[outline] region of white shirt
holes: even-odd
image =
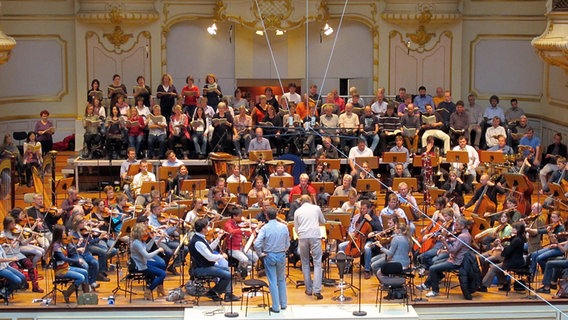
[[[134,194],[137,195],[140,191],[141,185],[142,187],[143,182],[155,182],[156,178],[155,174],[151,172],[148,172],[145,174],[142,173],[144,172],[140,172],[134,176],[131,188]]]
[[[387,108],[387,103],[384,101],[380,102],[380,103],[377,101],[371,105],[372,112],[375,114],[382,114],[386,112]]]
[[[466,145],[464,150],[463,151],[467,151],[468,153],[468,157],[469,161],[467,165],[468,166],[467,171],[471,174],[475,175],[476,173],[476,168],[479,166],[480,162],[478,152],[472,146],[468,145]],[[462,166],[462,163],[455,162],[451,164],[455,169],[460,170]],[[458,145],[453,148],[454,151],[462,151],[460,147],[459,145]]]
[[[355,160],[356,157],[372,157],[374,156],[373,151],[368,147],[364,147],[366,148],[362,151],[359,150],[358,146],[356,146],[351,148],[349,154],[348,158],[355,162]]]
[[[294,93],[292,94],[289,92],[287,92],[282,95],[288,100],[286,101],[291,101],[295,103],[296,105],[300,103],[301,101],[301,97],[298,93]]]

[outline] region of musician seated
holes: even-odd
[[[509,223],[510,219],[508,213],[504,212],[499,216],[499,225],[495,227],[486,229],[475,236],[475,240],[481,243],[481,247],[484,252],[482,255],[487,259],[481,259],[480,263],[481,267],[482,277],[486,275],[489,269],[490,261],[494,263],[499,263],[503,262],[503,258],[501,254],[504,245],[508,245],[509,242],[501,241],[502,238],[509,237],[512,233],[512,228]],[[495,240],[499,239],[499,241]]]
[[[558,233],[566,231],[561,218],[560,212],[556,211],[552,211],[549,215],[550,223],[546,228],[539,229],[538,233],[546,232],[551,240],[551,244],[547,247],[541,249],[534,252],[530,255],[530,271],[533,278],[537,271],[537,266],[541,267],[542,271],[544,271],[546,261],[552,258],[560,256],[564,254],[558,247],[558,239],[555,237]]]
[[[148,216],[148,224],[154,231],[155,235],[153,236],[155,243],[158,247],[163,249],[164,259],[166,266],[169,266],[167,270],[174,275],[180,275],[175,268],[180,265],[180,260],[177,261],[170,264],[170,259],[172,258],[174,251],[179,247],[179,241],[174,240],[176,229],[166,225],[162,225],[158,218],[162,216],[163,208],[161,204],[152,203],[151,208],[151,215]]]
[[[4,262],[8,262],[10,267],[20,270],[27,269],[29,278],[32,283],[32,292],[42,293],[45,291],[40,288],[37,277],[36,266],[25,254],[30,252],[25,249],[33,239],[32,237],[26,239],[22,236],[24,232],[24,228],[16,224],[16,220],[11,216],[6,216],[3,221],[3,230],[0,236],[6,240],[6,243],[2,244],[6,251],[4,256],[7,258],[14,258],[14,260]],[[10,272],[6,272],[6,275],[12,276],[13,283],[18,281],[14,275],[17,275]],[[3,274],[2,270],[0,270],[0,276],[4,275]],[[22,284],[26,281],[24,276]]]
[[[5,291],[6,297],[10,297],[14,291],[25,286],[26,282],[26,277],[16,268],[11,267],[9,264],[18,260],[18,257],[8,257],[5,250],[3,246],[0,246],[0,277],[1,277],[7,280],[6,293]],[[6,238],[4,237],[0,236],[0,240]]]
[[[442,250],[443,246],[443,242],[438,237],[442,232],[444,226],[447,231],[445,232],[453,232],[453,226],[454,216],[453,212],[450,208],[446,208],[446,200],[442,197],[438,197],[434,203],[434,206],[436,210],[432,217],[432,221],[425,227],[419,231],[422,235],[420,253],[417,257],[417,260],[424,269],[427,270],[436,263],[444,262],[448,257],[448,251]]]
[[[218,302],[221,298],[218,296],[225,293],[225,301],[238,301],[240,298],[231,293],[231,274],[228,267],[216,265],[216,263],[222,260],[226,261],[227,257],[225,254],[214,253],[213,250],[218,244],[223,234],[219,234],[210,245],[207,241],[205,237],[209,229],[207,219],[200,219],[195,222],[194,226],[195,234],[192,238],[189,245],[191,260],[190,276],[210,276],[220,278],[216,285],[204,295]]]
[[[322,137],[322,146],[316,153],[315,158],[320,160],[325,159],[339,159],[338,151],[334,145],[333,146],[330,137]],[[328,171],[331,176],[333,182],[337,182],[339,178],[340,173],[338,169],[333,169],[328,164],[325,169]]]
[[[499,184],[495,184],[490,178],[488,174],[483,174],[480,178],[480,185],[468,203],[465,204],[464,207],[460,208],[462,212],[467,209],[476,204],[476,209],[480,207],[481,202],[485,199],[482,198],[487,198],[490,205],[496,204],[495,205],[497,208],[497,193],[504,194],[505,190]],[[473,212],[479,214],[484,214],[484,212]],[[486,195],[487,197],[481,197]]]
[[[115,241],[110,235],[110,219],[111,213],[109,208],[104,206],[104,201],[100,199],[93,200],[94,208],[90,215],[86,216],[86,219],[90,220],[93,224],[97,225],[97,229],[102,231],[99,241],[90,246],[89,249],[93,255],[97,256],[99,261],[99,271],[104,274],[111,270],[109,270],[108,260],[117,254],[118,250],[114,246]],[[108,250],[112,247],[112,249]]]
[[[364,161],[361,165],[361,166],[358,170],[357,174],[352,178],[352,186],[357,186],[357,181],[360,179],[375,179],[375,177],[374,172],[370,169],[367,161]],[[370,192],[362,192],[361,194],[361,198],[364,199],[369,199],[373,200],[376,199],[376,191],[372,191]]]
[[[373,157],[374,155],[372,150],[366,146],[366,139],[362,138],[360,138],[359,137],[357,146],[352,147],[349,152],[348,158],[349,164],[351,170],[350,173],[351,175],[355,175],[357,172],[358,167],[355,161],[355,158],[360,157]]]
[[[424,189],[435,186],[434,175],[432,164],[432,158],[440,156],[440,150],[435,144],[435,140],[433,136],[427,136],[425,145],[424,143],[422,148],[419,152],[422,157],[422,163],[421,170],[422,184]]]
[[[514,152],[513,148],[512,148],[507,144],[506,137],[502,135],[499,135],[497,139],[498,140],[498,144],[492,147],[488,148],[488,151],[502,151],[504,155],[512,155]]]
[[[453,237],[447,238],[443,236],[439,236],[443,244],[448,250],[449,256],[447,261],[433,265],[430,269],[428,276],[425,282],[417,287],[421,291],[430,289],[432,290],[425,295],[428,297],[434,297],[439,295],[439,285],[444,276],[444,272],[455,270],[460,268],[471,243],[471,236],[466,226],[466,220],[462,218],[454,222],[455,229],[458,234],[457,239]]]
[[[43,234],[37,233],[33,230],[31,228],[36,225],[35,219],[28,217],[25,211],[18,207],[16,207],[9,211],[9,215],[14,219],[18,229],[19,229],[20,225],[24,230],[23,237],[20,237],[20,247],[23,254],[31,258],[34,266],[40,261],[45,254],[45,249],[41,247],[38,241],[38,237],[43,237]]]
[[[132,181],[132,176],[128,177],[128,170],[131,164],[136,164],[139,162],[136,158],[136,151],[134,147],[129,147],[127,150],[127,158],[121,165],[120,172],[120,176],[123,187],[124,193],[129,197],[130,201],[134,200],[132,197],[130,185]]]
[[[235,182],[239,182],[244,183],[248,182],[246,177],[240,173],[240,166],[236,164],[236,165],[233,166],[232,174],[226,179],[226,182],[234,183]]]
[[[148,286],[144,288],[144,297],[147,301],[152,299],[152,290],[157,289],[158,296],[165,296],[165,291],[163,287],[163,282],[166,276],[166,266],[164,262],[158,255],[163,252],[163,248],[158,248],[152,251],[148,250],[146,242],[150,237],[147,225],[143,223],[137,223],[130,234],[133,240],[131,246],[131,259],[135,262],[137,270],[145,273],[149,278],[151,282]]]
[[[340,212],[344,212],[349,214],[352,216],[357,212],[359,212],[360,208],[359,196],[358,195],[356,191],[352,190],[349,193],[348,197],[348,201],[344,202],[340,209],[339,210]],[[334,209],[336,208],[331,208]]]
[[[170,149],[166,151],[166,160],[162,161],[161,165],[165,167],[178,167],[184,164],[183,161],[178,159],[173,149]]]
[[[351,190],[358,191],[352,186],[352,182],[353,178],[350,174],[345,174],[343,177],[342,181],[342,185],[336,187],[334,191],[333,196],[348,196],[348,195]]]
[[[140,172],[135,175],[131,187],[132,192],[135,199],[135,205],[143,205],[149,200],[148,198],[149,194],[142,194],[140,193],[143,182],[156,182],[156,177],[154,173],[148,171],[148,161],[145,159],[140,161]]]
[[[120,233],[122,226],[122,222],[127,219],[131,218],[133,213],[129,207],[127,196],[125,194],[119,193],[116,198],[117,199],[117,203],[115,207],[111,212],[110,227],[111,233],[115,239]],[[129,239],[126,237],[119,239],[125,242]]]
[[[268,139],[263,137],[263,128],[259,127],[258,126],[255,130],[255,137],[254,139],[250,141],[250,143],[246,149],[246,157],[248,157],[248,153],[252,151],[261,151],[265,150],[272,151],[271,145],[269,140]],[[265,160],[261,160],[262,163]]]
[[[404,270],[408,270],[410,267],[410,257],[411,249],[413,245],[410,234],[408,232],[408,225],[401,223],[399,224],[395,224],[393,234],[384,241],[390,241],[388,247],[381,243],[383,239],[381,238],[371,244],[378,248],[383,255],[374,256],[371,262],[371,267],[372,271],[378,278],[382,275],[380,271],[383,265],[388,262],[400,262]]]
[[[94,258],[88,247],[98,241],[98,237],[96,238],[91,235],[90,228],[87,230],[87,221],[81,216],[75,216],[71,223],[71,227],[69,231],[70,235],[77,239],[77,253],[79,256],[82,267],[88,271],[88,282],[93,290],[100,286],[96,281],[108,282],[111,280],[103,274],[99,273],[99,264],[98,260]]]
[[[272,196],[271,191],[267,188],[266,188],[264,184],[264,180],[262,176],[256,176],[254,180],[253,188],[248,192],[248,196],[249,198],[253,197],[258,197],[257,193],[262,192],[265,197],[270,197]]]
[[[104,200],[106,208],[107,207],[112,208],[116,206],[117,202],[116,195],[114,189],[114,187],[110,185],[107,185],[103,190],[104,193],[106,197]]]
[[[224,228],[227,234],[228,238],[225,240],[227,245],[227,255],[239,261],[239,274],[246,274],[248,269],[249,269],[258,261],[258,257],[255,251],[250,249],[246,252],[243,251],[243,236],[248,237],[246,238],[254,237],[252,228],[250,221],[246,222],[243,221],[242,212],[241,208],[230,208],[230,219],[225,223]]]
[[[445,181],[441,188],[442,189],[447,191],[446,197],[454,200],[452,201],[458,205],[458,212],[460,207],[464,207],[464,200],[463,195],[466,188],[465,187],[463,182],[456,171],[456,170],[451,169],[449,172],[447,181]]]
[[[300,176],[298,185],[294,186],[290,192],[289,197],[289,203],[291,204],[293,196],[296,195],[308,194],[312,196],[313,199],[315,199],[316,193],[316,191],[314,187],[310,184],[309,183],[309,175],[306,173],[302,173]]]
[[[349,235],[347,238],[350,240],[340,243],[338,246],[338,251],[344,251],[348,255],[352,252],[358,253],[363,255],[365,263],[364,269],[365,273],[365,279],[369,279],[371,275],[371,262],[373,247],[371,246],[372,242],[372,239],[367,239],[367,236],[358,233],[362,230],[367,230],[377,232],[383,230],[379,216],[376,215],[373,209],[373,204],[367,200],[363,200],[361,203],[359,213],[355,209],[348,231]],[[370,227],[365,227],[364,224],[369,224]],[[361,242],[361,236],[365,242]],[[363,246],[363,248],[357,248],[357,246]],[[358,245],[355,245],[354,241],[356,241]],[[349,249],[349,245],[351,245],[351,249]],[[359,249],[363,249],[362,253]]]
[[[545,168],[541,169],[539,174],[542,182],[543,178],[543,172],[544,176],[545,183],[542,184],[542,189],[538,192],[541,194],[548,193],[550,190],[548,183],[553,183],[562,184],[568,180],[568,174],[565,173],[566,163],[567,163],[567,159],[563,157],[559,157],[556,161],[556,165],[555,165],[557,169],[553,171],[549,179],[547,184],[546,181],[546,176],[549,172],[544,171],[547,166],[551,165],[550,163],[545,166]]]
[[[272,199],[272,198],[266,196],[264,191],[260,190],[262,191],[257,191],[255,196],[249,197],[249,199],[256,199],[256,202],[251,204],[250,207],[250,208],[255,209],[262,208],[264,199],[268,199],[270,202]]]
[[[219,190],[221,193],[221,197],[229,197],[230,195],[227,188],[226,183],[226,179],[223,177],[218,177],[218,178],[214,187],[209,188],[208,192],[207,201],[208,205],[209,204],[213,203],[214,193],[215,190]]]
[[[547,261],[544,269],[542,282],[543,286],[535,291],[541,293],[550,293],[551,289],[558,289],[558,279],[563,277],[562,275],[568,266],[568,260],[566,258],[559,260],[551,260]],[[568,251],[568,242],[564,242],[557,245],[560,250],[565,253]]]
[[[480,163],[478,152],[475,148],[468,144],[468,138],[465,136],[460,136],[458,139],[458,145],[453,148],[454,151],[466,151],[468,154],[468,162],[465,164],[456,162],[451,164],[453,168],[459,172],[463,172],[464,176],[464,183],[466,188],[466,192],[469,193],[473,188],[472,184],[476,179],[476,169]]]
[[[506,270],[523,268],[526,265],[523,253],[525,241],[525,225],[521,222],[517,222],[513,224],[511,238],[509,245],[503,245],[500,239],[495,239],[496,248],[501,248],[501,255],[504,261],[496,265],[491,265],[484,277],[480,289],[481,292],[486,292],[493,282],[496,275],[499,283],[503,285],[498,291],[509,291],[510,287],[510,281],[503,272],[502,269]]]
[[[188,190],[185,194],[181,189],[183,181],[184,180],[188,180],[192,177],[188,174],[188,170],[186,165],[181,165],[178,169],[178,173],[173,179],[170,183],[169,188],[170,191],[174,192],[175,195],[179,197],[184,197],[189,199],[189,198],[193,197],[193,193],[190,194]]]
[[[62,219],[64,225],[67,225],[68,222],[71,221],[74,215],[84,215],[83,207],[79,205],[79,199],[80,197],[76,188],[75,187],[71,187],[67,189],[67,197],[61,204],[61,209],[63,210]]]
[[[274,203],[278,206],[282,206],[289,207],[289,194],[292,188],[291,187],[287,188],[283,187],[277,187],[275,188],[270,188],[270,192],[271,192],[274,199]],[[284,162],[279,161],[276,166],[276,170],[270,175],[271,179],[273,177],[277,178],[278,177],[290,177],[291,175],[285,171]],[[313,181],[315,180],[310,180]]]
[[[45,206],[43,200],[43,196],[36,192],[33,196],[33,201],[32,206],[27,208],[27,216],[37,221],[37,223],[32,230],[39,233],[38,240],[39,245],[44,249],[48,248],[52,240],[52,233],[51,231],[54,225],[58,224],[58,222],[61,218],[62,211],[56,209],[51,212]]]
[[[403,222],[409,226],[412,234],[414,234],[415,228],[414,224],[408,220],[403,210],[399,206],[399,202],[397,194],[390,194],[388,197],[388,205],[380,211],[379,217],[381,225],[383,229],[382,222],[390,216],[398,216],[399,222]]]
[[[547,183],[547,175],[559,170],[557,163],[558,159],[562,158],[566,159],[568,155],[567,149],[566,145],[562,143],[562,134],[558,132],[554,134],[553,139],[554,142],[547,147],[542,163],[544,165],[539,172],[539,176],[543,189],[548,188]],[[557,181],[550,181],[559,183],[557,178]]]
[[[407,161],[403,163],[401,162],[395,163],[393,162],[389,163],[390,170],[390,174],[394,176],[395,170],[395,166],[399,163],[403,165],[403,173],[404,177],[411,177],[410,173],[408,169],[409,161],[411,160],[409,152],[409,150],[405,147],[403,145],[404,142],[402,136],[398,135],[395,138],[395,146],[394,146],[388,151],[391,152],[405,152]]]

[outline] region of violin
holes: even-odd
[[[9,240],[5,235],[0,235],[0,245],[6,244],[10,241]]]

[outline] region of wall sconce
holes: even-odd
[[[276,35],[279,36],[280,36],[284,35],[285,31],[281,30],[278,30],[278,28],[275,32]]]
[[[322,43],[324,34],[326,36],[330,36],[333,32],[334,31],[332,27],[331,28],[327,22],[324,27],[320,30],[320,43]]]
[[[257,34],[255,35],[263,36],[264,34],[265,33],[261,30],[257,30],[255,33]]]
[[[217,28],[216,23],[214,23],[209,27],[207,28],[207,32],[211,35],[216,35],[217,31]]]

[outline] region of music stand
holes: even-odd
[[[326,193],[331,194],[334,192],[335,186],[333,182],[312,182],[311,184],[314,188],[315,189],[317,194]]]
[[[187,180],[182,180],[181,188],[180,192],[185,193],[187,190],[187,193],[192,192],[195,198],[196,197],[200,197],[198,198],[204,197],[205,189],[207,188],[207,184],[206,179],[185,179]]]
[[[497,164],[495,163],[503,164],[505,161],[504,155],[502,151],[481,151],[480,154],[480,160],[481,162]]]
[[[246,190],[242,190],[245,188],[243,188],[246,184],[250,184],[250,182],[228,182],[227,184],[227,188],[230,194],[238,195],[243,194],[247,194]]]
[[[331,169],[340,170],[341,164],[341,160],[339,159],[317,159],[317,160],[316,164],[323,163],[327,163],[329,168]]]
[[[557,199],[564,202],[568,201],[568,200],[565,195],[565,193],[562,186],[560,184],[556,183],[548,183],[550,191],[551,194],[556,196],[560,199]]]
[[[242,216],[251,219],[256,219],[256,216],[263,210],[260,208],[250,208],[242,211]]]
[[[412,192],[418,190],[418,183],[416,178],[394,178],[393,181],[392,188],[395,189],[395,188],[398,189],[398,185],[403,182],[406,183],[411,191]]]
[[[385,152],[383,153],[382,162],[385,163],[406,163],[408,159],[407,158],[407,153],[403,152]]]
[[[524,174],[514,173],[505,173],[503,175],[505,179],[506,183],[510,188],[514,187],[518,187],[516,189],[527,190],[528,187],[524,178]]]
[[[446,190],[433,187],[429,188],[428,189],[428,194],[430,195],[431,199],[435,199],[434,200],[443,195],[446,191]]]
[[[68,178],[63,178],[58,181],[57,182],[54,192],[56,200],[57,200],[57,195],[61,194],[65,194],[68,188],[72,186],[74,177],[70,177]]]
[[[164,181],[144,181],[141,186],[139,194],[148,194],[153,190],[159,190],[161,195],[166,191],[166,182]]]
[[[164,209],[162,213],[167,215],[170,216],[175,216],[183,220],[185,212],[187,211],[187,207],[184,205],[178,205],[176,206],[170,206]]]
[[[464,165],[469,163],[469,155],[467,151],[455,150],[451,150],[447,152],[446,157],[446,161],[452,163],[459,163],[464,164]]]
[[[420,155],[415,155],[413,159],[413,167],[422,167],[422,156]],[[439,161],[439,157],[433,156],[432,155],[431,167],[435,167],[437,166]]]
[[[328,204],[330,208],[341,208],[343,204],[344,203],[348,201],[348,196],[333,196],[333,195],[329,197]]]
[[[273,155],[272,150],[255,150],[253,151],[249,151],[249,160],[259,162],[263,160],[266,161],[273,160]]]
[[[172,167],[168,166],[160,166],[158,172],[158,180],[164,180],[173,179],[177,174],[179,170],[179,166]]]
[[[292,176],[271,176],[269,179],[268,184],[269,188],[274,188],[272,189],[279,188],[292,188],[294,185],[294,177]]]
[[[351,215],[350,214],[340,213],[329,213],[325,215],[325,218],[327,222],[338,222],[345,228],[349,228],[351,219]],[[346,238],[344,237],[343,237],[339,240],[344,241],[342,240]]]
[[[371,156],[373,157],[355,157],[355,163],[359,166],[357,167],[362,167],[362,164],[365,162],[369,163],[368,164],[369,169],[378,169],[379,167],[379,157],[375,156]]]
[[[140,172],[140,165],[139,163],[135,163],[129,165],[127,173],[127,176],[133,176]],[[149,161],[148,164],[148,172],[153,172],[153,166]]]
[[[372,192],[377,191],[375,192],[380,192],[381,186],[378,180],[374,179],[358,179],[357,181],[356,188],[358,192]]]

